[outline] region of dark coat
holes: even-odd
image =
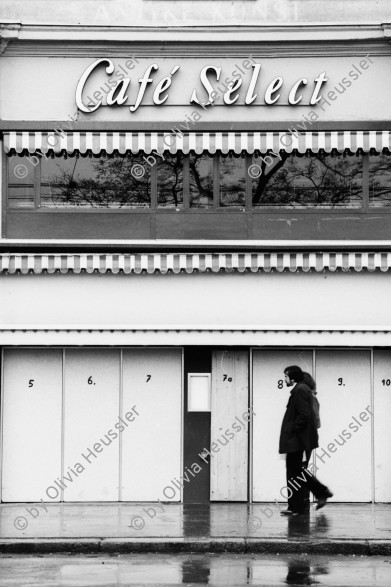
[[[281,430],[279,446],[279,453],[289,453],[304,450],[311,450],[318,447],[318,434],[312,404],[312,393],[309,387],[303,383],[297,383],[292,390],[283,420]]]

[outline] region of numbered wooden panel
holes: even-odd
[[[122,501],[181,501],[181,491],[175,484],[176,478],[180,487],[180,476],[190,479],[181,482],[191,482],[191,474],[181,472],[181,433],[182,411],[182,353],[180,349],[131,349],[123,351],[123,416],[132,410],[138,414],[123,434],[122,439]]]
[[[65,403],[64,426],[64,482],[66,486],[64,493],[64,501],[119,501],[119,433],[120,350],[106,349],[73,349],[65,351]],[[77,477],[71,471],[79,472]],[[77,463],[85,470],[78,468]]]
[[[248,495],[248,431],[251,414],[249,409],[248,384],[248,351],[214,351],[212,359],[211,433],[211,446],[210,473],[211,477],[210,500],[215,501],[247,501]]]
[[[291,390],[285,385],[284,376],[284,369],[290,365],[299,365],[303,371],[312,372],[312,351],[296,349],[292,350],[281,350],[253,351],[253,445],[252,449],[253,467],[253,501],[286,501],[283,496],[287,494],[282,490],[286,485],[285,455],[279,455],[279,439],[282,421]]]
[[[316,450],[316,464],[319,468],[317,475],[322,482],[329,486],[334,495],[333,501],[344,502],[363,502],[372,500],[371,449],[371,430],[372,420],[370,366],[370,351],[360,350],[325,350],[316,352],[316,378],[320,408],[321,427],[319,431],[319,442],[320,448]]]
[[[61,419],[62,397],[62,350],[5,349],[4,354],[4,378],[2,423],[3,449],[2,476],[2,500],[6,502],[35,502],[49,499],[45,492],[61,474]],[[51,501],[58,501],[59,497],[52,493]]]
[[[380,502],[391,502],[391,396],[391,350],[374,350],[374,452],[375,474],[375,501]]]

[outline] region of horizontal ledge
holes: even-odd
[[[389,24],[378,22],[368,23],[353,23],[349,24],[331,23],[317,23],[299,22],[292,24],[271,23],[267,25],[227,24],[221,23],[214,26],[202,25],[154,26],[113,26],[95,25],[91,26],[54,24],[50,25],[29,23],[23,24],[5,25],[3,29],[3,35],[11,30],[13,37],[21,41],[37,40],[64,41],[133,41],[164,40],[183,41],[183,34],[188,39],[195,39],[209,43],[212,35],[214,39],[220,40],[227,37],[232,41],[237,41],[243,43],[243,33],[245,33],[247,42],[252,41],[260,42],[265,41],[297,41],[297,37],[307,40],[314,40],[323,39],[327,41],[342,40],[387,39]],[[255,19],[259,12],[259,6],[249,4],[248,9]]]
[[[57,248],[62,254],[77,253],[80,249],[85,254],[116,252],[140,253],[147,251],[163,253],[167,251],[174,253],[182,253],[195,251],[209,253],[229,250],[230,254],[238,251],[251,253],[259,251],[266,252],[290,252],[302,251],[308,253],[319,253],[325,250],[336,253],[341,252],[355,252],[355,250],[368,253],[379,252],[391,252],[391,240],[255,240],[171,239],[141,239],[137,240],[109,239],[14,239],[1,238],[0,243],[0,250],[4,250],[9,254],[13,254],[12,251],[19,252],[26,251],[27,254],[54,254]]]
[[[64,128],[69,130],[63,132],[97,132],[101,131],[108,132],[124,132],[124,121],[77,121],[73,123],[68,120],[61,121],[35,120],[1,120],[0,125],[0,131],[5,132],[50,132],[54,133],[54,129]],[[249,122],[231,121],[224,122],[220,121],[197,121],[195,133],[202,131],[219,132],[284,132],[297,125],[298,119],[283,121],[253,121]],[[317,132],[327,132],[338,131],[342,128],[347,131],[360,131],[365,132],[391,130],[391,119],[389,120],[381,120],[323,121],[311,123],[311,130]],[[145,122],[126,120],[126,129],[131,132],[163,132],[170,133],[172,129],[183,122],[183,118],[177,120],[166,121]]]
[[[168,330],[96,330],[86,327],[73,330],[68,329],[58,330],[46,329],[24,330],[18,329],[12,330],[0,329],[0,344],[5,347],[45,347],[49,346],[118,347],[122,348],[131,347],[174,347],[222,345],[228,347],[249,347],[255,350],[278,347],[315,346],[322,348],[358,348],[365,350],[375,347],[390,346],[391,332],[380,330],[367,330],[363,331],[355,330],[344,331],[338,330],[333,331],[325,330],[228,330],[221,326],[213,330],[209,329],[202,330],[197,326],[192,330],[186,330],[179,327]]]
[[[240,324],[132,324],[125,325],[123,324],[93,324],[89,325],[71,324],[52,324],[48,325],[38,324],[0,324],[0,332],[82,332],[86,333],[91,332],[254,332],[295,333],[299,332],[312,333],[344,333],[348,334],[361,333],[391,333],[391,325],[358,325],[354,327],[350,325],[272,325],[262,324],[258,325]]]

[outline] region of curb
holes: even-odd
[[[0,542],[0,554],[41,554],[62,553],[79,554],[83,553],[88,554],[99,553],[100,549],[101,539],[2,539]]]
[[[289,554],[350,554],[370,556],[374,555],[391,556],[391,540],[350,540],[316,541],[274,539],[240,538],[235,539],[217,538],[212,539],[208,538],[183,539],[179,538],[159,538],[141,539],[127,538],[77,539],[0,539],[0,554],[51,554],[55,553],[72,554],[98,554],[151,553],[157,552],[169,554],[188,553],[220,553],[227,552],[247,554],[265,553],[270,554],[284,553]]]

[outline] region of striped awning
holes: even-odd
[[[271,253],[141,253],[117,254],[113,253],[103,254],[94,253],[88,254],[0,254],[0,273],[33,273],[37,274],[44,273],[111,273],[118,274],[165,273],[222,272],[268,272],[301,271],[306,272],[339,271],[374,271],[379,270],[385,272],[391,269],[391,253],[385,252],[277,252]]]
[[[137,153],[141,151],[147,154],[154,152],[162,153],[166,151],[172,153],[180,151],[186,154],[192,151],[199,154],[205,151],[212,154],[216,152],[240,154],[246,152],[251,154],[258,151],[264,154],[267,150],[305,153],[307,151],[318,152],[322,150],[329,153],[335,150],[339,152],[349,151],[355,152],[360,149],[366,152],[373,150],[380,152],[384,149],[391,150],[391,133],[387,131],[370,131],[308,132],[290,131],[274,133],[270,132],[243,132],[193,133],[169,132],[165,133],[123,132],[76,132],[68,133],[59,129],[51,132],[14,132],[4,133],[4,146],[7,153],[35,152],[60,154],[64,152],[71,154],[75,152],[96,154],[117,152],[123,154],[127,152]]]

